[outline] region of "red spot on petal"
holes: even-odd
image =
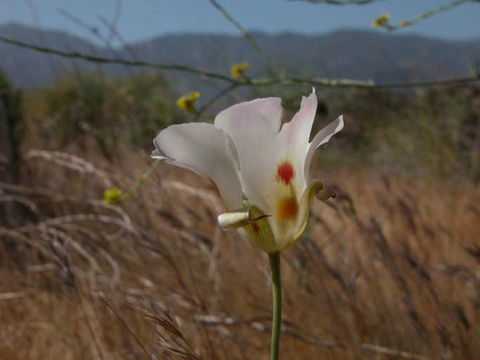
[[[289,184],[294,176],[294,171],[293,167],[290,162],[286,161],[285,161],[278,166],[277,171],[277,175],[280,180],[287,185]]]

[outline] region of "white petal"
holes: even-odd
[[[281,98],[267,98],[257,99],[252,101],[240,103],[232,106],[219,113],[215,119],[215,126],[222,128],[231,136],[237,131],[237,127],[242,125],[246,126],[251,125],[263,133],[277,134],[281,125],[281,119],[283,111],[281,104]]]
[[[261,220],[269,223],[275,243],[262,247],[266,252],[285,247],[298,237],[304,226],[308,212],[308,202],[310,191],[307,187],[307,171],[315,148],[328,141],[331,136],[342,128],[338,124],[330,125],[318,133],[311,144],[309,140],[316,113],[317,101],[314,89],[309,96],[302,99],[301,107],[291,121],[282,125],[281,121],[282,115],[281,100],[277,98],[268,98],[240,104],[227,109],[220,113],[215,120],[215,125],[229,134],[233,141],[238,154],[240,173],[240,180],[249,205],[258,207],[268,218]],[[255,233],[249,236],[255,239]],[[263,244],[263,240],[257,242]]]
[[[277,137],[281,124],[282,115],[281,98],[265,98],[235,105],[219,113],[215,120],[215,126],[224,130],[232,139],[238,154],[241,177],[244,192],[251,204],[258,206],[265,212],[269,212],[268,200],[275,174],[276,158],[278,149],[276,145]]]
[[[281,131],[290,144],[297,142],[308,144],[313,123],[315,118],[317,106],[317,99],[315,89],[312,89],[312,93],[307,97],[302,97],[300,108],[298,112],[294,116],[290,122],[284,124]]]
[[[203,123],[190,123],[170,126],[159,133],[154,140],[156,150],[152,153],[152,157],[162,159],[171,164],[191,170],[203,176],[210,178],[216,185],[226,205],[227,209],[231,210],[241,207],[243,194],[238,173],[238,162],[235,149],[231,139],[225,132],[211,124]]]
[[[165,156],[157,149],[154,149],[151,154],[151,158],[161,160],[167,160]]]
[[[307,151],[304,169],[305,178],[308,178],[308,173],[313,156],[316,149],[320,146],[326,143],[330,140],[333,135],[342,130],[344,126],[343,114],[322,129],[317,133],[312,141],[309,145]]]
[[[310,181],[308,186],[303,193],[299,201],[299,211],[298,216],[296,220],[295,230],[296,232],[292,235],[282,244],[278,244],[279,247],[284,247],[281,249],[286,249],[295,243],[303,234],[307,226],[309,217],[312,200],[317,193],[323,189],[323,185],[320,181],[316,180]]]
[[[306,186],[306,180],[304,176],[304,163],[306,158],[307,150],[309,146],[309,141],[312,128],[315,118],[317,106],[317,99],[314,88],[311,93],[308,97],[303,97],[299,111],[294,116],[290,122],[284,124],[281,129],[279,137],[279,147],[286,150],[287,154],[286,157],[288,157],[294,166],[296,176],[295,177],[295,181],[297,189],[301,194],[304,190]]]
[[[267,219],[271,226],[275,240],[279,245],[288,243],[297,231],[298,218],[294,215],[288,221],[279,217],[279,202],[290,198],[299,201],[306,187],[306,182],[304,176],[304,166],[309,144],[309,139],[316,112],[317,100],[314,90],[311,95],[302,99],[301,107],[290,122],[281,125],[282,110],[280,99],[262,99],[234,106],[219,114],[215,121],[215,125],[225,130],[232,138],[238,152],[242,185],[250,204],[260,207],[266,214],[271,216]],[[281,165],[287,162],[293,167],[293,174],[291,182],[287,185],[278,180]]]

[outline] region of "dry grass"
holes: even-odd
[[[150,162],[144,155],[134,155],[115,164],[92,163],[61,153],[31,152],[25,155],[24,185],[0,184],[0,199],[16,216],[0,227],[1,246],[0,293],[0,359],[266,359],[268,353],[270,310],[270,287],[265,256],[234,233],[222,233],[215,226],[216,213],[221,206],[210,185],[194,175],[161,164],[135,195],[127,199],[118,207],[105,205],[99,200],[105,187],[115,185],[122,189],[128,189]],[[477,187],[462,181],[435,181],[420,177],[351,168],[332,171],[322,180],[336,189],[337,198],[326,203],[316,202],[308,234],[294,248],[283,255],[284,295],[283,359],[475,359],[480,352],[479,329],[480,283],[480,193]]]

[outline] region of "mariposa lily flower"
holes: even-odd
[[[227,212],[218,216],[219,224],[224,228],[235,227],[246,233],[255,245],[269,253],[279,252],[291,246],[302,234],[306,226],[312,197],[322,189],[321,182],[309,179],[309,169],[315,150],[343,128],[343,116],[339,117],[321,130],[309,141],[317,107],[317,99],[314,89],[308,97],[303,97],[300,109],[289,122],[282,123],[283,111],[280,98],[264,98],[238,104],[225,109],[217,115],[213,124],[205,123],[190,123],[170,126],[160,132],[154,139],[155,149],[151,157],[163,160],[171,164],[188,169],[211,179],[216,186],[225,204]]]

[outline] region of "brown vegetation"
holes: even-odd
[[[92,157],[90,161],[59,152],[31,151],[24,154],[23,185],[0,184],[0,202],[12,204],[23,220],[0,225],[1,250],[0,265],[0,359],[267,359],[271,302],[268,268],[265,255],[233,232],[220,232],[214,224],[221,205],[210,184],[190,173],[159,164],[141,186],[117,206],[106,205],[101,200],[103,189],[114,186],[127,191],[152,163],[143,152],[109,162]],[[430,178],[349,166],[344,168],[317,171],[318,177],[336,190],[337,199],[315,203],[310,227],[302,240],[283,255],[284,311],[282,359],[474,359],[479,355],[480,253],[480,192],[467,180],[434,180]]]

